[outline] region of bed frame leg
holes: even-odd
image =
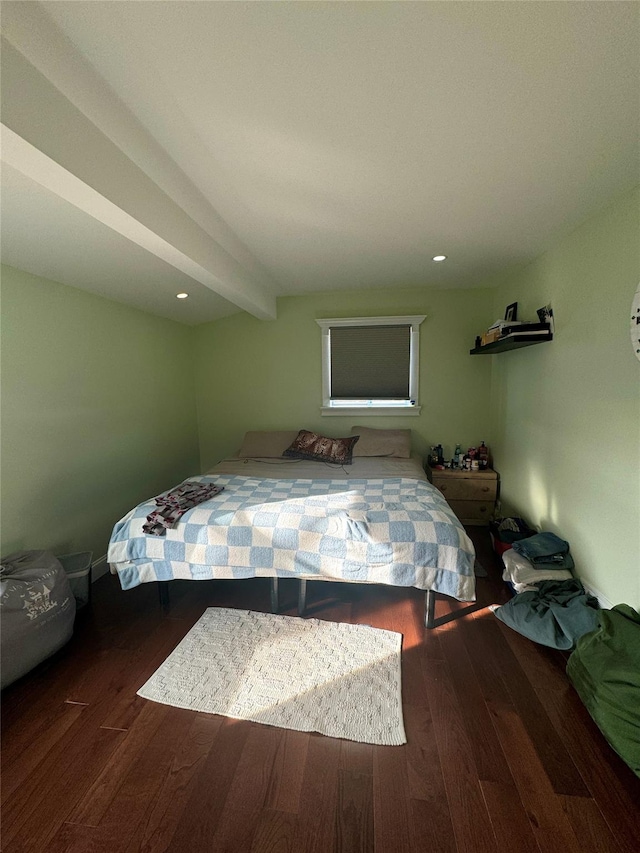
[[[306,601],[307,581],[301,578],[298,582],[299,585],[298,590],[298,616],[303,616],[306,608]]]
[[[164,613],[168,612],[170,608],[169,589],[169,581],[159,581],[158,583],[159,599],[161,607]]]
[[[270,595],[271,613],[278,613],[279,607],[278,584],[278,577],[272,577],[270,580]]]
[[[426,628],[431,629],[435,627],[435,607],[436,593],[432,590],[427,590],[425,597],[425,624]]]

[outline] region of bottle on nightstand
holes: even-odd
[[[456,444],[453,460],[452,468],[459,469],[462,456],[461,443]]]
[[[489,465],[489,450],[484,441],[482,441],[480,446],[478,450],[479,468],[480,470],[484,470],[488,469]]]

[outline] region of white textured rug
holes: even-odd
[[[401,705],[401,635],[367,626],[337,623],[225,608],[208,608],[201,618],[138,693],[142,697],[169,705],[302,731],[313,731],[334,737],[376,744],[398,745],[406,742]]]

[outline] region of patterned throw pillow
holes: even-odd
[[[339,465],[352,464],[353,447],[358,440],[360,436],[352,436],[344,438],[335,438],[325,437],[306,430],[300,430],[296,438],[288,448],[281,454],[286,457],[317,460]]]

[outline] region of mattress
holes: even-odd
[[[343,467],[308,460],[252,459],[226,459],[205,475],[188,480],[222,487],[221,493],[188,511],[164,536],[153,536],[142,531],[146,517],[155,507],[154,498],[139,505],[115,525],[108,551],[108,561],[125,589],[147,582],[180,579],[198,580],[261,577],[286,577],[409,586],[442,593],[464,601],[474,600],[474,547],[444,497],[426,480],[419,457],[406,459],[367,457]]]
[[[371,457],[354,457],[352,465],[343,466],[317,461],[274,457],[249,459],[241,459],[236,457],[225,459],[212,468],[207,474],[230,474],[277,479],[362,479],[398,477],[418,480],[428,482],[422,463],[422,457],[414,453],[410,458]]]

